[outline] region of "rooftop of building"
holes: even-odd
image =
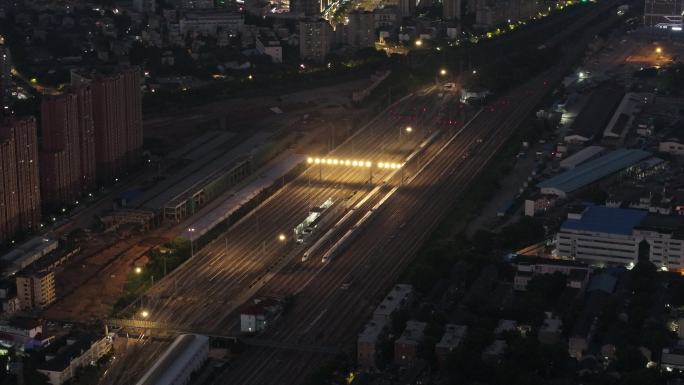
[[[413,290],[413,286],[406,284],[396,284],[374,311],[374,315],[379,315],[388,316],[396,310],[400,306],[407,296],[411,294]]]
[[[49,235],[37,237],[32,238],[20,245],[16,246],[10,251],[0,257],[0,260],[6,263],[10,263],[24,255],[40,252],[44,249],[52,247],[58,242]]]
[[[445,327],[445,331],[440,341],[434,346],[437,348],[441,348],[452,349],[460,345],[464,338],[467,332],[467,325],[446,324]]]
[[[45,350],[46,356],[46,361],[38,366],[38,370],[54,371],[60,372],[66,369],[70,364],[72,360],[80,356],[91,347],[93,343],[99,339],[97,336],[87,333],[76,332],[68,335],[62,339],[62,343],[54,343]]]
[[[386,319],[381,320],[372,320],[367,323],[364,327],[363,331],[358,335],[358,343],[376,343],[379,337],[387,323]]]
[[[42,320],[26,317],[15,317],[8,320],[7,323],[11,327],[24,330],[30,330],[42,326]]]
[[[584,148],[575,153],[560,161],[560,165],[562,168],[571,169],[605,151],[605,147],[593,145]]]
[[[596,88],[590,95],[585,107],[578,115],[572,124],[567,136],[574,135],[578,135],[585,138],[590,139],[602,133],[612,116],[614,111],[618,106],[624,95],[624,90],[621,86],[610,83],[606,83]]]
[[[279,312],[282,307],[282,302],[274,298],[263,298],[245,307],[241,312],[241,314],[248,315],[260,315],[271,314]]]
[[[560,318],[556,317],[546,317],[540,327],[540,330],[546,332],[557,332],[561,330],[562,325],[562,321]]]
[[[418,343],[422,341],[424,337],[424,332],[428,324],[424,322],[415,321],[411,320],[406,322],[406,327],[399,339],[396,340],[397,343],[404,344],[413,344]]]
[[[507,347],[507,344],[505,340],[496,340],[489,345],[483,353],[483,354],[491,356],[497,356],[502,355]]]
[[[566,219],[561,226],[561,231],[573,230],[578,231],[626,235],[631,235],[633,230],[648,214],[648,212],[634,209],[612,208],[601,206],[595,206],[591,205],[586,207],[584,211],[579,219]]]
[[[177,337],[174,341],[160,357],[154,363],[135,385],[161,385],[174,383],[174,381],[192,360],[196,354],[202,351],[209,341],[208,337],[202,335],[192,334],[184,334]]]
[[[201,217],[194,221],[183,231],[182,236],[190,240],[194,240],[202,236],[212,229],[217,224],[225,220],[246,203],[284,176],[298,164],[304,161],[305,156],[298,154],[290,154],[281,158],[281,161],[265,171],[246,185],[239,187],[230,197],[219,204],[212,210],[202,215]]]
[[[579,269],[584,268],[588,268],[587,264],[579,261],[573,260],[553,258],[546,258],[529,256],[521,255],[517,255],[514,260],[514,263],[520,265],[541,265],[560,266],[564,266],[573,267]]]
[[[602,291],[608,294],[610,294],[614,292],[617,282],[617,278],[613,275],[606,272],[602,272],[593,276],[590,281],[587,290],[589,292],[598,291]]]
[[[572,192],[608,176],[631,166],[651,156],[649,152],[637,149],[619,149],[595,159],[587,162],[572,169],[537,184],[538,188],[553,188],[568,193]]]
[[[589,296],[586,302],[582,308],[573,328],[571,335],[575,337],[586,338],[589,334],[597,318],[604,309],[610,295],[602,291],[596,291],[589,294]]]
[[[498,324],[494,331],[495,334],[504,333],[502,332],[512,331],[516,329],[518,324],[516,320],[501,319],[503,320],[499,320]]]
[[[672,234],[672,237],[676,239],[680,239],[684,240],[684,216],[677,215],[648,214],[639,224],[635,229],[644,230],[656,231],[660,233],[665,233]]]

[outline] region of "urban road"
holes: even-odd
[[[434,89],[409,97],[394,106],[368,127],[336,150],[330,157],[378,162],[401,162],[431,132],[441,133],[416,161],[405,165],[404,185],[396,175],[388,181],[389,171],[373,169],[372,183],[368,168],[313,166],[300,177],[286,186],[153,288],[142,305],[152,321],[175,325],[181,329],[202,331],[212,334],[228,334],[236,330],[238,307],[255,295],[296,295],[293,307],[276,325],[261,336],[262,346],[251,346],[217,378],[216,383],[263,384],[299,384],[331,356],[323,353],[352,347],[357,333],[376,306],[461,194],[550,90],[563,76],[591,38],[605,26],[606,20],[586,29],[572,44],[565,48],[558,64],[524,85],[511,91],[486,107],[464,126],[466,111],[450,94],[441,95]],[[373,190],[377,194],[368,198],[340,235],[395,185],[402,185],[348,249],[326,264],[320,263],[324,248],[305,262],[300,261],[304,248],[298,249],[290,242],[279,242],[280,232],[290,237],[293,229],[306,215],[309,209],[331,197],[339,205],[352,207]],[[127,375],[109,375],[107,383],[125,383],[140,375],[152,357],[157,356],[164,344],[141,349],[139,354],[119,360]],[[583,23],[614,4],[607,1],[578,21]],[[408,125],[414,127],[413,133],[398,133]],[[372,188],[378,185],[386,185],[377,191]]]

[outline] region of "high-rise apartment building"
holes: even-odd
[[[40,167],[41,191],[44,205],[50,208],[57,208],[63,204],[72,202],[88,190],[93,188],[95,183],[95,140],[92,107],[92,93],[89,86],[82,86],[58,95],[45,95],[42,102],[41,111],[42,141],[40,155]]]
[[[155,13],[156,9],[156,1],[154,0],[133,0],[133,7],[137,12],[144,13],[152,14]]]
[[[375,15],[371,12],[358,10],[354,10],[348,14],[349,23],[345,26],[346,32],[346,44],[355,48],[363,48],[374,47],[376,38],[375,29]]]
[[[308,60],[319,63],[324,62],[331,49],[332,28],[326,20],[319,18],[303,19],[299,22],[300,40],[300,58],[304,60]]]
[[[38,155],[36,121],[32,118],[14,118],[5,120],[0,126],[0,241],[6,241],[21,231],[35,229],[39,226],[41,215],[41,204],[38,173]]]
[[[77,86],[89,84],[92,94],[92,115],[94,123],[95,153],[97,176],[99,181],[106,184],[114,181],[128,168],[139,163],[142,153],[143,136],[142,125],[142,97],[140,87],[140,70],[136,67],[127,67],[107,74],[99,73],[82,73],[72,71],[72,85]]]
[[[12,62],[9,48],[0,45],[0,107],[4,111],[0,111],[0,116],[8,112],[11,98],[11,85],[12,87],[11,72]]]
[[[328,4],[328,0],[290,0],[290,10],[291,12],[300,14],[304,16],[316,16],[320,15],[322,11],[326,8]]]
[[[461,0],[443,0],[443,18],[446,20],[461,20]]]
[[[399,11],[401,17],[410,17],[414,15],[415,13],[417,0],[398,0],[398,3],[397,3]]]

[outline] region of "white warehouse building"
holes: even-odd
[[[630,209],[613,208],[589,205],[576,207],[568,213],[568,218],[562,225],[556,236],[557,254],[563,257],[569,257],[597,264],[630,266],[637,263],[640,249],[658,268],[672,270],[684,270],[684,216],[652,214],[646,211]]]

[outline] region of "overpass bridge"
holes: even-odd
[[[128,329],[156,331],[162,334],[174,335],[181,334],[199,334],[204,335],[213,339],[226,340],[243,343],[250,346],[287,350],[309,353],[332,355],[340,354],[342,350],[336,347],[291,343],[254,337],[248,337],[231,334],[222,334],[207,330],[190,329],[168,323],[144,320],[112,318],[105,321],[108,327],[118,327]]]

